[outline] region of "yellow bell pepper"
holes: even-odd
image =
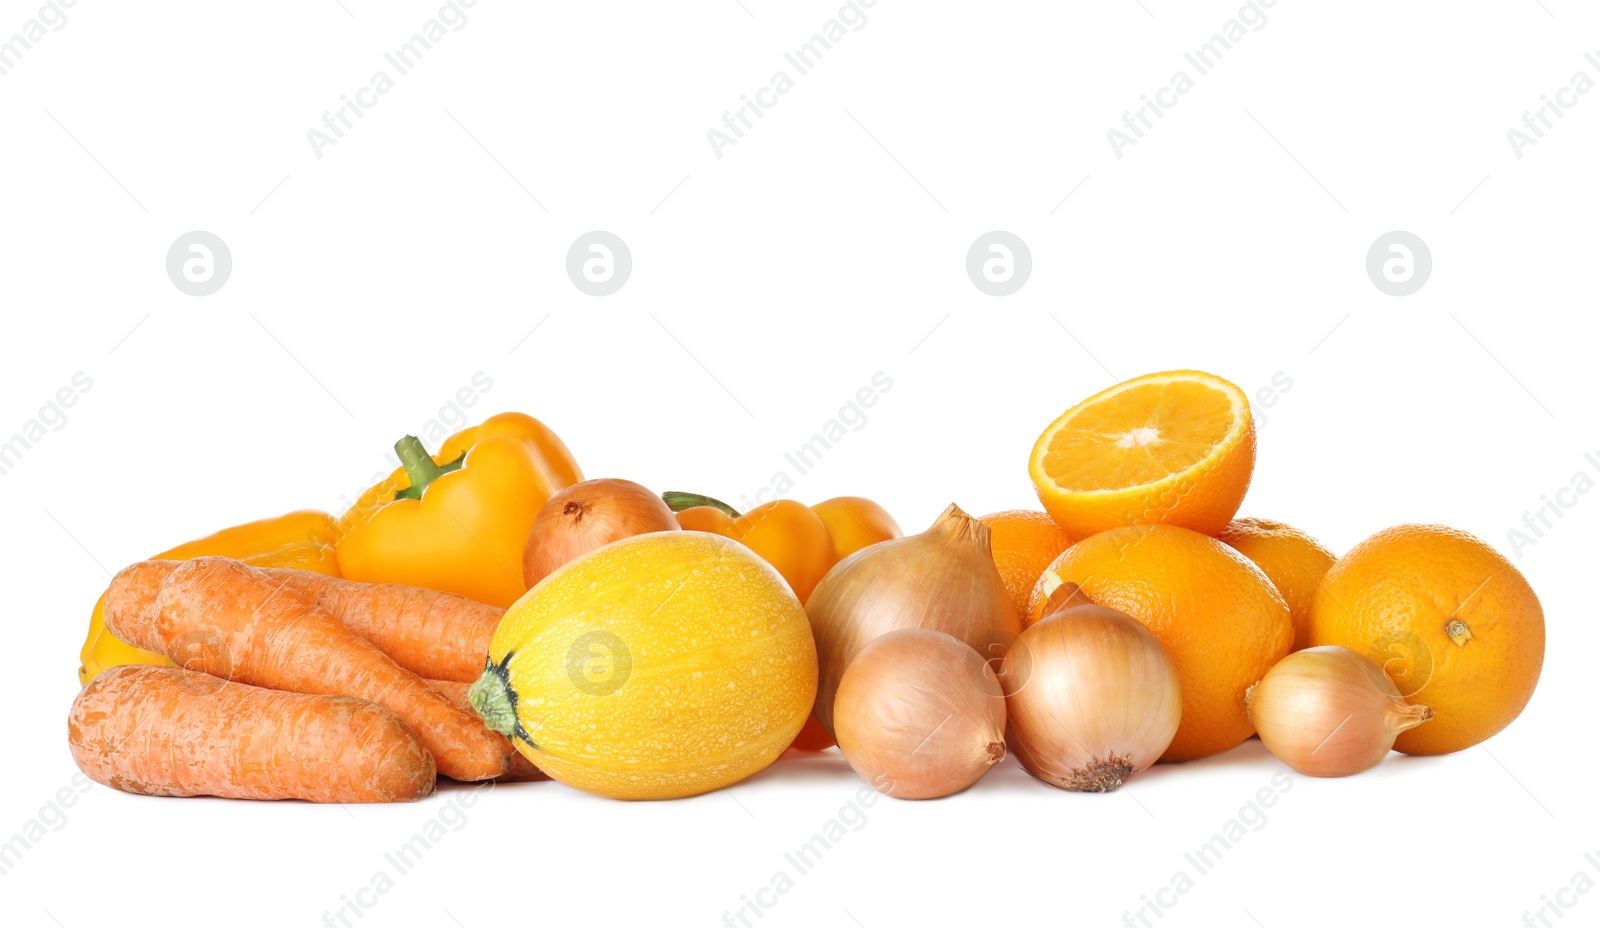
[[[361,496],[341,520],[341,539],[336,547],[341,575],[357,581],[403,583],[452,593],[506,608],[526,591],[522,568],[523,552],[536,515],[551,495],[584,479],[574,459],[556,434],[536,419],[519,413],[504,413],[451,436],[432,457],[414,436],[407,436],[394,445],[403,466]]]
[[[184,560],[205,556],[231,557],[257,566],[290,568],[337,576],[337,562],[334,548],[338,529],[332,516],[321,511],[301,510],[281,516],[232,527],[155,555],[154,559]],[[80,653],[79,681],[84,685],[107,668],[127,664],[172,665],[163,655],[126,644],[111,634],[104,624],[104,598],[103,594],[94,606],[87,638]]]

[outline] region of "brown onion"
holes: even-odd
[[[819,583],[806,604],[818,648],[819,672],[816,718],[832,734],[835,693],[848,665],[867,643],[882,635],[903,628],[924,628],[947,633],[971,647],[986,661],[1000,659],[1021,631],[1021,620],[990,555],[989,528],[952,503],[928,530],[918,535],[885,541],[857,551],[836,565]]]
[[[843,676],[834,701],[834,719],[839,747],[854,770],[883,794],[905,799],[927,799],[950,795],[968,788],[1005,755],[1006,708],[1003,691],[993,670],[974,649],[947,634],[924,629],[900,629],[876,638],[863,647]]]
[[[561,490],[549,499],[538,514],[529,535],[523,558],[524,582],[530,588],[559,567],[613,541],[650,532],[679,530],[679,524],[670,508],[655,494],[639,484],[623,479],[607,478],[586,481]]]
[[[1434,718],[1433,708],[1408,703],[1384,669],[1361,654],[1341,646],[1319,646],[1296,651],[1283,658],[1246,692],[1246,712],[1267,750],[1299,773],[1322,777],[1346,776],[1369,769],[1387,756],[1399,734]]]
[[[1177,730],[1182,706],[1175,664],[1155,636],[1140,623],[1113,608],[1071,602],[1027,629],[1005,658],[1000,676],[1008,698],[1009,744],[1023,766],[1042,781],[1067,790],[1106,792],[1117,788],[1131,776],[1153,764],[1169,746]]]

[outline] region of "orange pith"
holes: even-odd
[[[1254,427],[1245,394],[1228,381],[1199,371],[1174,371],[1141,376],[1098,393],[1059,416],[1039,437],[1030,460],[1030,474],[1047,511],[1070,534],[1078,538],[1124,524],[1165,523],[1214,535],[1232,518],[1248,486],[1254,462]]]
[[[1189,389],[1190,383],[1138,385],[1095,405],[1083,407],[1070,416],[1051,438],[1044,464],[1058,486],[1070,490],[1114,490],[1157,482],[1187,469],[1204,460],[1233,427],[1232,405],[1228,397],[1217,391]]]

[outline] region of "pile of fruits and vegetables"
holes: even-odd
[[[585,479],[566,445],[537,419],[510,412],[452,436],[432,455],[412,436],[396,444],[402,466],[338,517],[310,510],[227,529],[122,569],[94,608],[68,728],[73,760],[96,782],[147,795],[390,803],[427,797],[438,780],[548,779],[611,798],[660,800],[704,793],[745,779],[792,751],[838,749],[861,777],[888,796],[927,800],[967,789],[1009,752],[1037,779],[1068,791],[1109,792],[1154,763],[1203,759],[1258,735],[1269,752],[1302,774],[1343,777],[1375,766],[1392,751],[1442,755],[1478,744],[1511,723],[1530,699],[1542,666],[1545,622],[1537,596],[1508,560],[1470,534],[1431,524],[1389,527],[1337,558],[1303,530],[1238,514],[1255,465],[1256,439],[1248,399],[1233,383],[1199,371],[1143,375],[1093,395],[1052,421],[1033,446],[1028,469],[1043,508],[972,517],[953,503],[923,533],[909,536],[873,501],[847,496],[809,506],[782,498],[741,514],[710,495],[649,489],[626,479]]]

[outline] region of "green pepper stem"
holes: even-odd
[[[726,503],[714,498],[699,494],[677,491],[667,491],[662,493],[662,499],[672,511],[677,512],[696,507],[707,506],[718,509],[732,518],[741,518],[741,513]]]
[[[409,481],[409,487],[396,493],[396,499],[418,499],[431,482],[444,474],[459,470],[464,460],[465,454],[442,466],[436,464],[419,439],[408,434],[395,443],[394,447]]]

